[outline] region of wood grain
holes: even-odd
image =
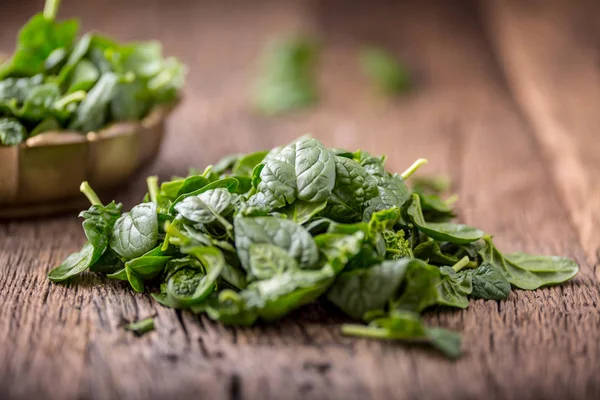
[[[159,38],[170,53],[181,57],[191,68],[184,102],[169,123],[169,134],[157,162],[115,196],[131,207],[144,193],[143,174],[156,173],[164,178],[185,172],[189,166],[205,166],[227,153],[273,147],[308,132],[331,145],[388,154],[388,169],[400,171],[420,156],[431,159],[424,172],[449,174],[459,195],[460,219],[494,234],[502,249],[572,256],[581,263],[581,273],[570,283],[533,292],[516,291],[503,303],[476,301],[465,311],[429,312],[429,322],[463,332],[466,355],[455,364],[423,349],[342,337],[338,326],[346,319],[325,302],[302,308],[278,323],[238,329],[158,306],[146,295],[135,294],[124,285],[88,274],[67,286],[48,283],[45,273],[84,242],[79,222],[72,216],[0,224],[0,392],[3,398],[184,398],[279,399],[283,398],[406,399],[579,399],[600,397],[600,382],[596,379],[600,349],[599,286],[580,240],[581,236],[553,172],[553,166],[538,136],[545,133],[531,127],[508,88],[471,3],[362,4],[358,2],[191,2],[173,1],[90,3],[65,1],[65,15],[82,15],[86,27],[112,31],[119,39]],[[257,56],[271,36],[293,29],[312,32],[325,43],[319,76],[323,99],[317,108],[285,117],[264,120],[249,111],[247,97],[255,72]],[[416,90],[392,102],[376,96],[356,65],[357,53],[366,44],[382,44],[398,53],[414,71]],[[11,50],[11,33],[31,11],[8,5],[15,18],[0,28],[0,50]],[[123,323],[156,314],[156,331],[137,339],[122,329]]]

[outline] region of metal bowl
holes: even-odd
[[[79,192],[80,183],[87,180],[96,191],[102,191],[113,188],[127,181],[139,168],[153,159],[158,152],[165,130],[165,121],[174,105],[156,107],[143,120],[136,122],[118,122],[98,131],[85,134],[74,132],[46,132],[31,138],[19,146],[0,147],[0,218],[39,216],[81,208],[85,200]]]

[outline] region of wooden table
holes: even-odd
[[[168,138],[158,160],[116,195],[129,208],[145,193],[143,176],[154,172],[163,178],[211,163],[226,153],[269,148],[310,132],[328,145],[388,154],[390,170],[401,171],[419,156],[431,160],[422,173],[450,175],[458,194],[460,219],[492,233],[502,249],[574,256],[582,270],[571,283],[532,292],[514,291],[506,302],[474,301],[467,310],[428,314],[430,322],[463,332],[466,355],[455,364],[419,348],[341,337],[338,326],[346,319],[326,304],[305,307],[276,324],[239,329],[224,327],[205,318],[160,307],[149,296],[134,293],[124,285],[88,274],[66,286],[49,283],[46,272],[83,244],[83,234],[75,215],[0,224],[0,398],[182,398],[279,399],[283,398],[402,399],[555,399],[600,398],[600,301],[598,260],[600,209],[600,3],[556,1],[424,2],[408,4],[345,2],[241,1],[69,1],[63,3],[62,16],[82,16],[84,29],[107,30],[120,39],[161,39],[169,53],[180,57],[191,67],[184,102],[170,121]],[[322,103],[312,110],[270,120],[252,114],[247,101],[255,74],[257,57],[270,37],[293,30],[313,33],[322,40],[323,52],[319,75]],[[382,44],[402,56],[415,75],[416,91],[392,102],[375,95],[355,64],[362,44]],[[16,30],[41,4],[13,0],[2,3],[0,50],[11,51]],[[122,323],[156,314],[156,331],[138,339],[123,330]]]

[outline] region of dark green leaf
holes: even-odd
[[[327,294],[327,298],[348,315],[355,319],[360,319],[366,312],[383,308],[387,303],[389,299],[395,296],[402,281],[406,270],[407,260],[397,260],[393,261],[385,261],[379,264],[363,269],[359,269],[341,273],[337,278]]]
[[[17,120],[10,118],[0,118],[0,145],[9,146],[17,145],[21,143],[26,139],[27,135],[26,129]]]
[[[429,223],[425,221],[420,205],[420,199],[418,194],[413,194],[411,203],[408,208],[407,212],[412,222],[417,226],[420,231],[437,240],[450,242],[458,244],[467,244],[478,240],[484,236],[484,232],[476,228],[461,224],[445,223]]]
[[[469,304],[468,295],[470,295],[473,289],[472,283],[472,279],[470,275],[456,273],[453,268],[446,266],[440,267],[441,281],[438,285],[438,304],[446,306],[461,308],[467,308]]]
[[[136,206],[128,213],[123,214],[116,222],[110,240],[110,247],[122,257],[129,259],[138,257],[149,251],[155,247],[158,239],[158,225],[156,203],[143,203]]]
[[[257,217],[255,218],[236,218],[234,223],[236,248],[242,264],[247,271],[251,271],[249,250],[252,244],[261,243],[273,244],[287,251],[289,255],[297,260],[301,268],[313,268],[318,260],[319,254],[315,242],[308,232],[300,225],[292,221],[271,217]]]

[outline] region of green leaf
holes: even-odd
[[[73,70],[80,62],[89,50],[90,45],[92,41],[93,35],[88,33],[83,35],[73,47],[72,51],[69,55],[65,64],[60,71],[59,75],[57,80],[61,85],[68,80]]]
[[[17,145],[21,143],[26,139],[27,135],[26,128],[16,120],[11,118],[0,118],[0,145],[8,146],[12,146]]]
[[[247,271],[251,271],[249,250],[252,244],[263,243],[275,245],[287,251],[290,256],[296,259],[301,268],[314,268],[319,258],[319,253],[315,242],[308,232],[300,225],[292,221],[271,217],[242,218],[240,217],[234,220],[236,248],[241,262]]]
[[[328,299],[348,315],[355,319],[360,319],[366,312],[383,308],[387,303],[390,298],[394,297],[404,277],[408,260],[396,260],[394,261],[385,261],[379,264],[364,269],[360,269],[344,272],[337,276],[336,280],[327,294]]]
[[[281,274],[287,270],[292,270],[298,268],[297,262],[293,257],[289,255],[287,251],[275,245],[266,243],[255,243],[250,245],[249,250],[250,273],[258,279],[268,279]]]
[[[180,91],[183,87],[187,70],[185,66],[177,59],[173,57],[169,57],[164,60],[161,71],[156,75],[149,79],[147,87],[152,98],[156,103],[165,103],[175,101],[179,96]]]
[[[484,232],[476,228],[467,225],[448,223],[429,223],[425,221],[420,205],[419,194],[413,194],[411,203],[408,208],[407,212],[412,222],[417,226],[420,231],[433,238],[440,241],[446,241],[458,244],[467,244],[479,240],[484,236]]]
[[[460,308],[467,308],[469,304],[469,299],[466,297],[471,294],[473,289],[472,283],[472,279],[470,275],[460,274],[456,273],[452,267],[446,266],[440,267],[441,281],[438,285],[438,298],[437,303],[441,305]]]
[[[411,86],[409,73],[390,53],[383,49],[379,48],[369,48],[362,51],[360,55],[360,63],[363,70],[377,88],[385,94],[392,95],[403,93],[409,90]]]
[[[222,253],[217,249],[213,247],[205,247],[193,246],[181,249],[186,253],[191,255],[198,259],[206,270],[206,274],[197,269],[186,267],[179,270],[170,277],[167,282],[167,296],[170,302],[178,308],[188,308],[202,302],[214,289],[216,281],[220,275],[224,267],[225,263]]]
[[[343,157],[335,156],[336,176],[335,185],[331,196],[328,201],[328,208],[325,214],[330,218],[336,221],[343,222],[357,222],[362,220],[364,211],[367,206],[369,201],[379,195],[376,180],[370,175],[365,170],[362,166],[355,161]]]
[[[39,134],[50,131],[60,131],[61,127],[60,123],[53,117],[48,117],[43,120],[37,125],[35,127],[30,133],[30,137],[33,137]]]
[[[292,204],[285,207],[277,211],[288,216],[292,220],[300,224],[304,224],[310,221],[314,217],[326,208],[327,204],[327,200],[319,203],[312,203],[299,200],[295,200]]]
[[[76,253],[68,257],[61,265],[49,272],[48,277],[55,282],[61,282],[83,272],[94,265],[103,255],[107,249],[109,240],[110,233],[121,212],[122,205],[112,202],[106,206],[99,204],[94,204],[87,210],[80,213],[80,217],[84,218],[83,228],[88,241],[80,253]]]
[[[461,356],[461,337],[456,333],[438,328],[426,328],[421,322],[418,314],[407,312],[393,312],[387,317],[379,318],[371,322],[369,326],[355,325],[342,325],[342,333],[348,335],[379,339],[400,340],[412,343],[428,343],[449,358],[455,359]]]
[[[57,48],[50,53],[44,62],[44,68],[46,73],[51,75],[55,73],[60,67],[64,62],[66,60],[67,52],[64,48]]]
[[[491,237],[485,236],[482,243],[478,244],[477,251],[482,259],[498,268],[512,285],[518,288],[528,290],[533,290],[542,286],[560,283],[574,276],[578,270],[578,266],[574,261],[564,258],[556,258],[545,256],[531,256],[520,253],[505,258],[493,244]]]
[[[458,273],[472,277],[472,285],[473,289],[471,295],[473,297],[488,300],[502,300],[507,299],[511,291],[511,287],[510,283],[498,268],[493,264],[484,261],[478,268],[470,270],[465,270]]]
[[[349,262],[353,258],[360,254],[364,237],[364,232],[358,231],[352,234],[345,234],[327,233],[316,236],[314,239],[320,251],[325,257],[328,263],[333,269],[336,274],[343,270]]]
[[[100,76],[99,72],[92,62],[86,59],[81,59],[75,66],[72,73],[67,93],[72,93],[80,90],[89,91],[97,82]]]
[[[16,50],[11,59],[0,67],[0,80],[10,76],[15,77],[26,77],[45,72],[44,62],[53,51],[57,49],[64,48],[70,49],[78,31],[78,22],[74,20],[68,20],[60,23],[50,19],[45,18],[43,14],[39,13],[32,17],[21,29],[18,37]]]
[[[539,279],[542,286],[557,284],[562,283],[574,277],[580,269],[574,260],[568,258],[553,256],[532,255],[520,252],[516,253],[508,254],[504,256],[508,264],[512,264],[517,266],[536,275]],[[516,286],[519,287],[516,283],[512,283]]]
[[[89,269],[92,272],[104,274],[113,274],[121,270],[124,272],[124,264],[116,253],[109,248],[108,248],[100,258],[100,259],[91,265]]]
[[[414,259],[408,261],[406,273],[406,283],[403,291],[400,297],[396,300],[392,302],[391,308],[400,311],[417,312],[419,313],[428,307],[437,303],[438,299],[438,292],[437,288],[441,280],[441,274],[439,269],[420,260]]]
[[[122,257],[129,259],[138,257],[149,251],[155,247],[158,239],[158,230],[157,209],[155,203],[142,203],[132,208],[130,212],[122,215],[116,222],[110,240],[110,247]]]
[[[425,261],[431,264],[442,265],[451,265],[455,264],[459,260],[456,256],[449,254],[444,254],[441,250],[438,242],[432,241],[434,240],[430,240],[419,244],[413,251],[415,257]]]
[[[384,210],[396,207],[401,208],[407,202],[410,197],[410,194],[408,188],[405,183],[403,178],[398,175],[392,175],[386,172],[381,176],[373,175],[377,183],[377,188],[380,195],[368,201],[368,206],[365,210],[363,220],[367,221],[371,219],[371,215],[375,212]],[[376,173],[380,171],[375,167],[371,172]]]
[[[230,192],[234,192],[240,183],[234,178],[226,178],[215,181],[203,186],[196,190],[179,195],[178,196],[175,201],[173,201],[169,209],[170,214],[175,214],[175,206],[186,198],[192,196],[197,196],[209,190],[221,188],[225,188]],[[184,184],[185,187],[185,181]]]
[[[103,74],[79,106],[74,115],[73,120],[69,125],[69,129],[71,129],[82,132],[90,132],[102,128],[106,124],[107,118],[108,105],[113,97],[119,80],[115,74],[108,72]]]
[[[159,42],[155,41],[130,43],[119,48],[117,52],[113,53],[112,59],[114,70],[122,74],[129,72],[133,72],[137,77],[146,78],[152,77],[159,73],[163,67],[162,46]]]
[[[265,52],[263,70],[255,88],[254,103],[257,109],[266,115],[274,115],[311,105],[317,101],[317,91],[313,75],[314,68],[318,54],[317,46],[312,41],[302,38],[289,38],[271,44]]]
[[[50,114],[53,106],[60,96],[60,91],[57,84],[53,83],[47,83],[32,88],[27,95],[23,105],[21,108],[13,107],[13,114],[22,120],[31,123],[39,122]]]
[[[318,203],[327,200],[331,195],[335,182],[335,163],[333,154],[315,139],[303,137],[275,153],[270,153],[263,161],[264,166],[260,173],[260,182],[257,188],[258,192],[264,196],[266,205],[275,208],[282,207],[293,202],[296,198],[308,202]]]
[[[139,80],[132,80],[134,81],[119,82],[115,89],[110,105],[110,115],[117,121],[133,121],[140,120],[149,110],[152,104],[149,98],[146,82]]]
[[[272,321],[280,318],[292,310],[316,300],[328,289],[332,282],[335,274],[332,268],[327,265],[321,269],[315,270],[290,270],[266,280],[261,280],[251,283],[242,293],[242,297],[250,309],[254,309],[260,318],[266,321]]]
[[[67,257],[63,263],[48,273],[48,278],[54,282],[61,282],[66,280],[73,276],[80,274],[89,268],[90,264],[92,264],[94,256],[94,246],[87,242],[83,247],[80,252],[74,253]]]
[[[257,152],[251,153],[238,158],[232,166],[232,174],[242,176],[251,177],[253,169],[259,164],[260,164],[268,153],[268,151],[261,151]]]
[[[228,222],[224,220],[223,216],[226,216],[232,212],[235,198],[227,189],[221,188],[208,190],[198,195],[186,197],[184,200],[176,204],[174,208],[177,213],[189,221],[202,224],[208,224],[215,221],[219,221],[227,226],[231,226]]]

